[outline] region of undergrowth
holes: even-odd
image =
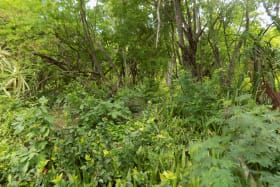
[[[5,96],[0,96],[0,120],[1,124],[0,133],[0,184],[4,186],[194,186],[279,186],[280,177],[279,164],[280,155],[279,150],[280,140],[279,136],[280,122],[280,116],[278,111],[271,111],[267,106],[255,104],[250,95],[241,95],[233,101],[225,98],[218,88],[212,89],[217,85],[214,80],[207,80],[198,85],[186,75],[173,85],[177,95],[170,94],[165,87],[152,81],[145,83],[134,88],[123,88],[112,98],[102,97],[82,87],[78,89],[67,89],[55,99],[51,97],[42,97],[36,100],[9,98]],[[54,111],[59,111],[58,115],[53,115]],[[61,125],[56,125],[57,121],[61,121]],[[55,119],[60,116],[59,120]]]

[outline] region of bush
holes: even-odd
[[[243,106],[241,107],[234,107],[233,110],[232,117],[226,123],[221,136],[215,136],[203,142],[195,143],[190,147],[190,152],[193,164],[193,170],[189,176],[191,180],[195,180],[199,178],[202,184],[211,184],[214,186],[219,186],[223,181],[223,186],[233,186],[237,184],[241,186],[252,185],[257,184],[267,186],[279,186],[279,150],[280,137],[278,131],[280,127],[279,116],[276,112],[272,112],[263,106],[255,106],[252,110]]]
[[[218,131],[220,129],[219,125],[219,121],[221,110],[223,107],[223,99],[221,99],[220,93],[217,91],[218,89],[214,80],[206,80],[200,83],[196,82],[190,78],[189,73],[184,73],[179,80],[179,83],[181,87],[180,94],[174,97],[175,104],[176,104],[172,110],[174,114],[172,115],[187,119],[186,120],[186,125],[193,129],[197,132],[206,132],[209,130],[214,130]]]
[[[130,118],[130,111],[125,105],[123,101],[110,99],[106,100],[98,99],[86,92],[87,91],[81,90],[83,91],[74,91],[67,94],[63,100],[63,106],[65,115],[70,117],[73,120],[78,119],[78,125],[85,126],[96,127],[97,124],[107,121],[111,122],[116,124],[124,122]]]

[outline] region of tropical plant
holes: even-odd
[[[6,95],[10,97],[13,96],[20,96],[30,89],[27,82],[26,81],[27,70],[18,62],[14,60],[10,57],[12,55],[7,52],[8,51],[2,50],[0,48],[0,78],[1,82],[0,86],[2,91]]]

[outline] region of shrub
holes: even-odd
[[[217,179],[224,182],[223,186],[233,186],[237,184],[241,186],[258,184],[267,186],[279,185],[279,150],[280,137],[278,131],[280,126],[278,113],[270,111],[265,106],[255,106],[252,110],[243,106],[241,107],[234,107],[233,110],[232,117],[226,123],[221,136],[217,136],[210,138],[203,142],[193,144],[190,148],[190,152],[193,164],[193,170],[191,173],[190,177],[193,181],[198,178],[201,184],[211,184],[216,187],[220,182],[215,180]]]

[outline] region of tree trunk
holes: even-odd
[[[182,61],[185,68],[190,70],[194,78],[199,78],[199,72],[197,64],[197,57],[196,59],[198,45],[199,41],[204,29],[201,28],[200,18],[199,13],[199,4],[197,4],[196,0],[191,1],[193,2],[185,1],[186,5],[186,15],[187,16],[183,17],[183,13],[184,11],[182,9],[181,0],[174,0],[174,6],[178,36],[178,43],[181,50],[182,56]],[[187,41],[188,45],[185,44],[185,41]]]
[[[166,77],[166,81],[167,85],[169,88],[170,91],[172,88],[172,84],[173,70],[174,67],[173,67],[175,63],[175,59],[173,57],[172,59],[168,61],[168,69]]]
[[[181,0],[174,0],[174,8],[175,14],[176,24],[178,35],[178,43],[180,50],[181,48],[182,57],[181,55],[182,64],[185,66],[187,66],[188,62],[187,47],[185,46],[183,30],[183,18],[182,11]]]
[[[83,29],[84,33],[85,41],[87,43],[88,49],[89,54],[92,65],[92,72],[93,72],[97,71],[99,74],[101,78],[105,80],[105,76],[101,66],[96,56],[96,53],[93,45],[93,41],[91,35],[88,23],[86,19],[86,15],[85,4],[84,0],[79,0],[80,10],[80,15]]]
[[[245,44],[246,40],[245,33],[246,35],[249,31],[249,25],[250,21],[249,16],[249,0],[247,0],[246,3],[245,17],[246,21],[245,26],[245,30],[241,35],[237,44],[235,47],[235,48],[231,57],[230,63],[229,66],[228,73],[226,85],[228,87],[230,87],[231,84],[235,73],[235,68],[236,62],[238,58],[238,56],[240,52],[240,50],[244,42]]]

